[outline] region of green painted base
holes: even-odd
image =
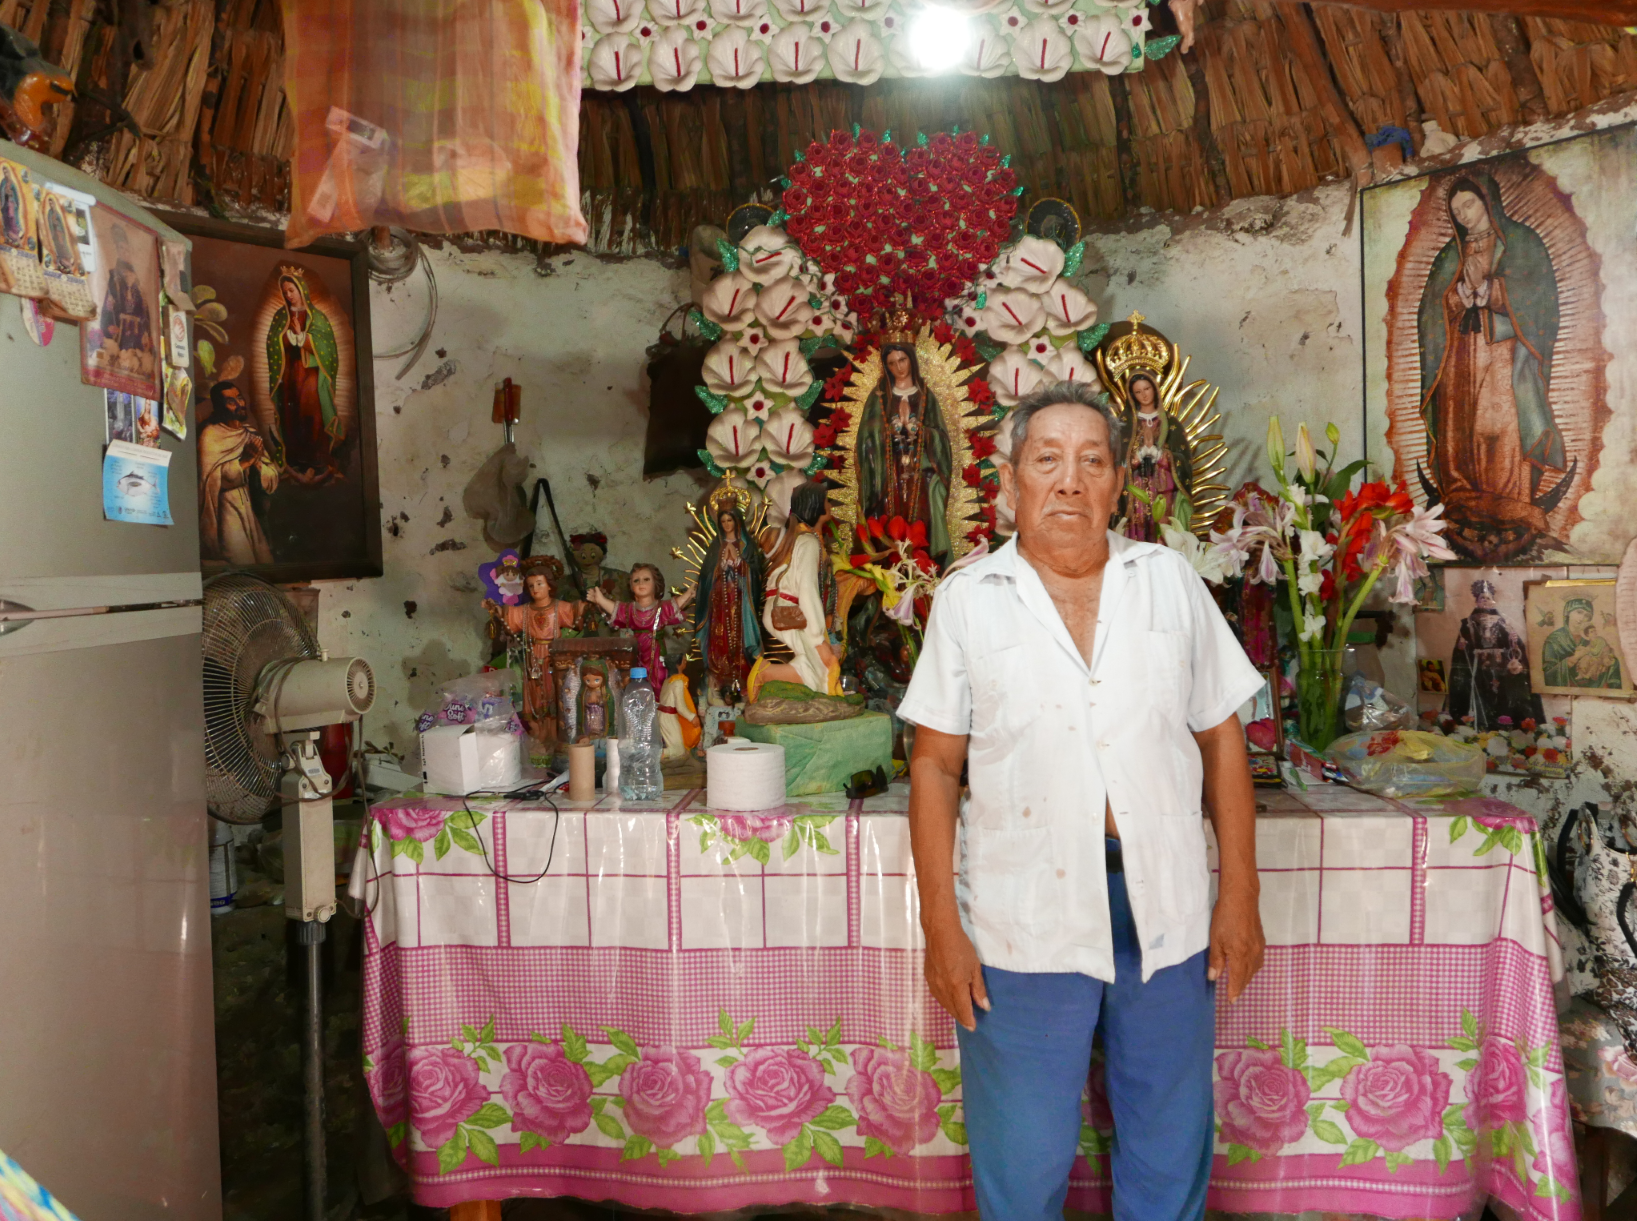
[[[893,737],[892,718],[881,712],[865,712],[858,717],[830,722],[790,725],[754,725],[740,719],[738,734],[754,741],[775,744],[785,747],[786,791],[788,798],[844,790],[855,773],[883,767],[891,774]]]

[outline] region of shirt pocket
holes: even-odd
[[[968,828],[966,840],[970,916],[974,931],[996,948],[1015,954],[1023,945],[1037,943],[1052,921],[1056,905],[1051,876],[1052,842],[1049,829],[1003,830],[987,827]]]
[[[1191,683],[1191,641],[1188,633],[1148,629],[1143,635],[1150,703],[1153,714],[1165,727],[1180,726],[1185,731],[1187,704]]]

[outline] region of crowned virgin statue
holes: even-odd
[[[925,523],[931,556],[944,566],[954,557],[947,519],[953,452],[939,404],[921,376],[909,310],[901,308],[893,312],[884,331],[882,351],[883,375],[864,403],[857,436],[856,457],[860,513],[864,518],[901,518]]]
[[[704,519],[713,529],[700,561],[693,624],[699,649],[705,664],[709,703],[734,704],[742,700],[746,678],[762,650],[762,636],[759,625],[767,567],[766,557],[746,523],[751,497],[746,489],[723,485],[707,500]]]
[[[1182,387],[1185,364],[1176,348],[1161,333],[1145,325],[1142,314],[1134,312],[1127,322],[1116,325],[1097,352],[1098,371],[1121,416],[1125,431],[1123,463],[1127,475],[1124,502],[1125,536],[1139,541],[1162,542],[1161,526],[1172,519],[1191,524],[1199,507],[1194,442],[1187,423],[1208,413],[1214,394],[1203,401],[1204,382]]]

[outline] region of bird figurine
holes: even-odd
[[[45,139],[50,119],[45,107],[70,99],[74,94],[74,83],[69,75],[43,58],[37,45],[14,29],[0,24],[0,127],[8,137],[25,146]]]

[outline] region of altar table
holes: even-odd
[[[710,811],[697,791],[658,803],[511,805],[406,796],[376,807],[352,875],[367,904],[363,1033],[366,1075],[379,1115],[423,1205],[558,1194],[689,1213],[799,1202],[949,1212],[974,1208],[953,1026],[925,989],[904,790],[871,799],[815,796],[759,816]],[[1209,1206],[1233,1212],[1331,1211],[1397,1218],[1456,1218],[1492,1194],[1528,1220],[1578,1221],[1580,1209],[1552,990],[1561,962],[1534,820],[1491,798],[1415,805],[1332,786],[1303,794],[1259,793],[1258,844],[1267,963],[1237,1005],[1219,1007],[1215,1084],[1218,1143]],[[1110,1117],[1094,1065],[1069,1207],[1107,1212]]]

